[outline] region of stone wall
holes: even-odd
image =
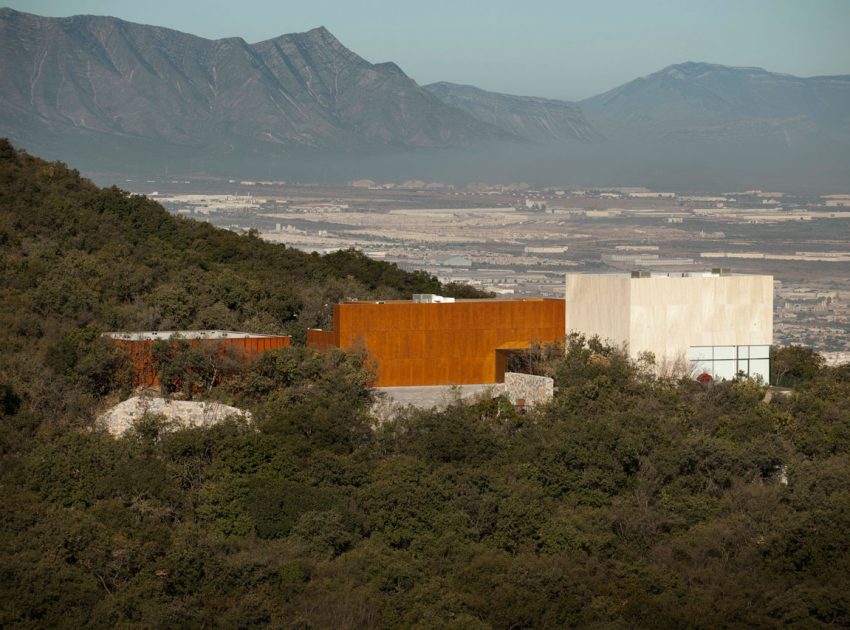
[[[527,374],[507,372],[505,375],[504,388],[511,402],[516,405],[520,401],[524,401],[524,406],[529,407],[551,401],[554,394],[554,382],[552,378]]]

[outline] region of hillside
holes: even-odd
[[[441,285],[436,279],[422,272],[408,273],[391,264],[374,261],[353,250],[319,257],[168,214],[159,204],[114,188],[100,189],[59,163],[49,163],[17,151],[6,140],[0,142],[0,343],[6,350],[0,357],[0,374],[26,380],[47,378],[38,366],[58,343],[89,348],[100,330],[167,330],[193,328],[246,329],[253,332],[287,333],[303,339],[306,328],[330,325],[330,304],[347,298],[408,297],[415,292],[478,294],[474,290]],[[71,374],[78,356],[67,357]]]
[[[552,99],[504,94],[482,90],[473,86],[438,82],[423,87],[445,104],[465,111],[481,121],[497,127],[512,135],[534,142],[588,142],[601,140],[600,134],[590,125],[580,107],[574,103]]]
[[[0,627],[62,627],[507,628],[612,627],[847,627],[850,623],[850,366],[829,369],[809,348],[779,349],[773,362],[793,392],[767,400],[763,386],[750,382],[701,383],[660,379],[615,348],[576,336],[524,356],[524,369],[554,377],[558,391],[552,403],[521,414],[502,398],[449,406],[444,412],[412,410],[376,428],[370,415],[369,371],[360,354],[284,347],[231,370],[203,395],[252,411],[254,424],[233,420],[212,427],[166,431],[161,418],[148,416],[120,440],[92,427],[94,414],[128,395],[120,353],[97,333],[108,328],[202,325],[297,331],[325,316],[324,305],[341,295],[386,296],[440,288],[425,274],[408,274],[348,251],[327,258],[309,255],[173,217],[146,199],[94,186],[63,166],[23,154],[0,141],[0,523]]]
[[[760,68],[740,68],[712,64],[688,62],[671,66],[580,102],[591,121],[612,137],[655,139],[702,139],[727,140],[740,135],[753,138],[785,134],[791,143],[796,137],[836,133],[850,137],[850,76],[799,77],[769,72]]]
[[[371,64],[345,47],[324,27],[250,44],[239,38],[210,40],[163,28],[132,23],[109,17],[83,16],[48,18],[0,8],[0,127],[14,142],[55,155],[73,155],[75,144],[89,144],[106,153],[130,151],[145,153],[157,146],[176,155],[288,155],[294,151],[343,151],[385,148],[455,147],[502,137],[506,134],[440,102],[420,87],[393,63]]]

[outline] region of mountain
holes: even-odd
[[[790,141],[790,134],[801,136],[850,132],[850,76],[824,76],[805,78],[769,72],[764,69],[689,62],[671,66],[579,103],[591,121],[612,137],[691,139],[753,138],[781,134]]]
[[[572,102],[534,97],[510,95],[486,91],[473,86],[442,82],[437,82],[423,87],[445,104],[465,111],[481,121],[495,126],[510,134],[535,142],[570,141],[595,141],[601,139],[600,134],[590,125],[580,107]]]
[[[207,175],[335,183],[363,178],[393,180],[424,179],[460,183],[494,180],[605,186],[610,184],[692,188],[784,185],[844,192],[850,168],[850,76],[797,78],[761,70],[694,63],[675,65],[579,103],[500,94],[441,82],[422,88],[393,63],[372,64],[346,48],[324,27],[250,44],[239,38],[210,40],[159,27],[136,24],[109,17],[47,18],[0,8],[0,136],[47,158],[69,161],[107,184],[127,175]]]
[[[47,155],[61,154],[83,142],[94,142],[98,151],[116,151],[115,147],[180,147],[188,154],[233,153],[272,155],[302,150],[340,150],[388,148],[453,147],[508,137],[505,133],[443,103],[422,88],[393,63],[371,64],[345,47],[324,27],[250,44],[239,38],[209,40],[168,29],[132,23],[109,17],[83,16],[47,18],[0,8],[0,130],[18,144],[47,150]]]

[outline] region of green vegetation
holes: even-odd
[[[309,327],[331,327],[332,304],[347,298],[409,298],[412,293],[435,293],[471,297],[486,295],[468,286],[442,285],[425,272],[405,272],[393,264],[375,261],[352,249],[322,257],[265,242],[253,236],[241,236],[201,223],[172,216],[156,203],[114,188],[100,189],[60,163],[48,163],[18,151],[5,140],[0,140],[0,348],[0,382],[9,382],[56,421],[89,417],[93,402],[127,381],[126,366],[121,367],[122,354],[99,334],[107,330],[161,330],[215,328],[290,335],[302,341]]]
[[[233,317],[237,328],[264,321],[271,329],[298,332],[302,316],[337,292],[377,290],[399,295],[432,281],[343,253],[335,269],[329,261],[171,218],[154,204],[113,190],[99,191],[60,166],[36,160],[0,146],[0,333],[4,350],[0,372],[0,624],[4,627],[248,627],[321,628],[416,627],[420,628],[850,626],[850,367],[828,368],[806,356],[786,356],[796,383],[792,395],[763,402],[764,388],[749,382],[702,383],[661,380],[606,345],[571,336],[565,353],[542,349],[525,359],[530,370],[553,375],[559,388],[553,403],[521,415],[502,398],[452,406],[442,412],[410,411],[378,429],[370,427],[369,367],[358,354],[285,348],[263,354],[254,364],[225,370],[215,385],[196,364],[168,355],[179,375],[196,374],[211,396],[252,410],[254,426],[232,421],[210,428],[166,432],[153,417],[120,440],[90,429],[94,412],[124,388],[121,356],[97,335],[105,327],[192,326],[207,317]]]

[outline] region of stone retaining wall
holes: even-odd
[[[520,401],[524,401],[524,406],[529,407],[552,400],[554,393],[554,382],[552,378],[527,374],[506,372],[505,376],[504,389],[511,402],[516,405]]]

